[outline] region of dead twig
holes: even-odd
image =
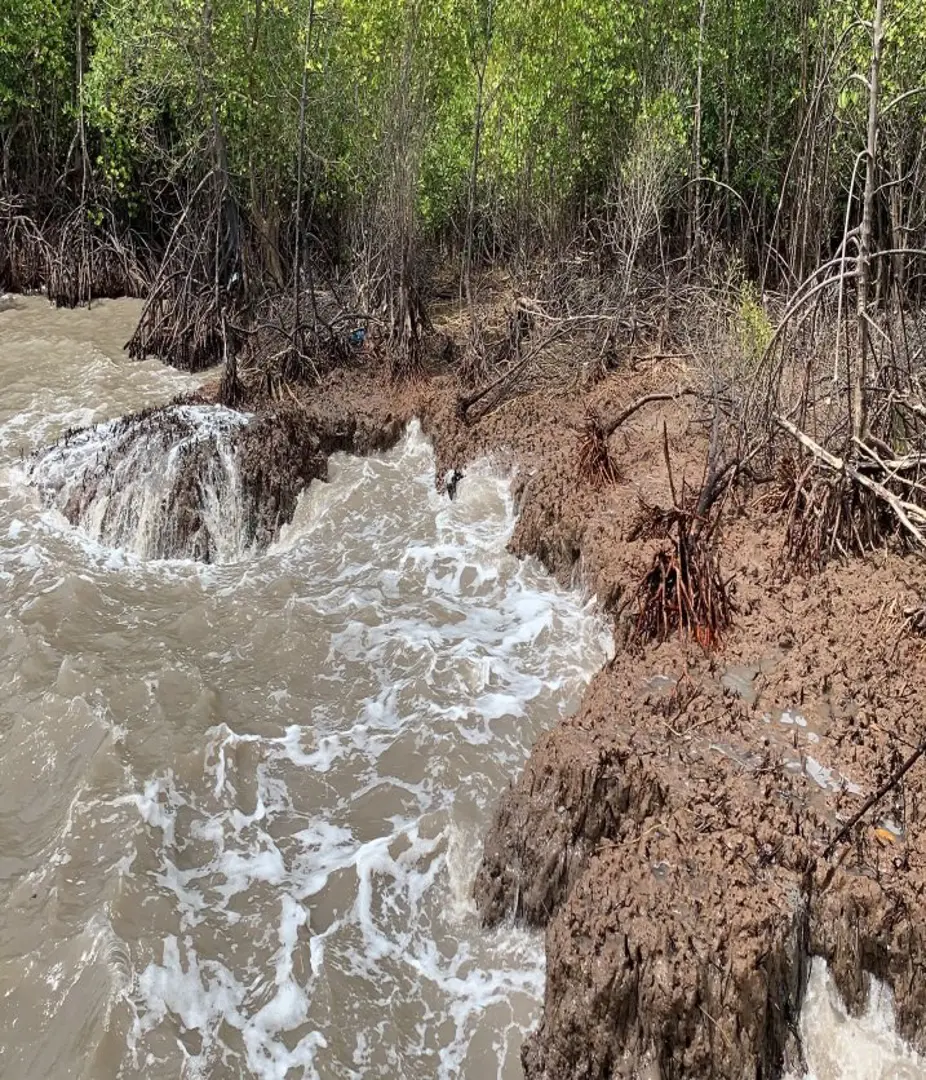
[[[612,420],[604,426],[606,437],[610,437],[618,428],[637,412],[649,403],[673,401],[683,396],[698,396],[698,391],[693,388],[682,388],[674,392],[649,393],[638,399],[624,409]]]
[[[824,852],[824,859],[828,861],[832,856],[839,845],[865,815],[871,809],[890,791],[896,786],[926,752],[926,739],[923,739],[916,749],[882,786],[868,798],[862,806],[843,826],[827,846]]]

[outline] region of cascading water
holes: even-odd
[[[192,558],[208,562],[230,562],[245,555],[255,540],[248,532],[245,494],[237,459],[237,441],[249,417],[221,407],[198,405],[176,405],[69,433],[31,462],[25,475],[37,488],[45,506],[59,510],[72,523],[97,542],[150,559]]]
[[[12,300],[0,315],[0,749],[5,769],[0,801],[0,1076],[13,1078],[376,1077],[518,1078],[522,1033],[538,1019],[543,983],[543,939],[511,929],[487,935],[479,926],[468,893],[491,807],[540,732],[577,703],[581,687],[607,654],[606,628],[591,606],[503,551],[515,517],[508,482],[487,464],[469,471],[454,503],[434,493],[432,452],[415,427],[394,452],[375,460],[337,459],[329,485],[312,484],[279,539],[260,555],[251,550],[247,504],[235,503],[238,414],[190,411],[176,416],[176,445],[121,439],[107,418],[164,401],[195,382],[153,364],[126,364],[120,350],[138,313],[136,304],[104,304],[90,313],[55,311],[39,300]],[[893,1034],[889,998],[877,991],[865,1017],[848,1020],[815,962],[802,1022],[813,1080],[926,1078],[926,1069]],[[204,486],[224,495],[200,499],[213,565],[122,557],[115,544],[149,555],[177,554],[158,526],[184,464],[170,454],[186,440]],[[81,504],[81,476],[96,476],[96,454],[127,470]],[[28,455],[74,426],[102,424],[34,461]],[[75,530],[59,517],[76,501]]]
[[[926,1075],[926,1061],[907,1046],[896,1032],[892,997],[888,989],[875,980],[871,981],[867,1006],[861,1016],[853,1018],[848,1013],[825,963],[817,957],[812,964],[800,1026],[806,1052],[808,1071],[804,1078],[791,1076],[786,1080],[922,1080]]]

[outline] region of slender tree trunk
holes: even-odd
[[[77,92],[78,124],[81,159],[81,207],[83,211],[86,200],[86,194],[90,168],[86,136],[86,129],[83,96],[84,64],[83,17],[81,0],[78,0],[76,7],[76,70]]]
[[[203,34],[202,65],[206,68],[198,72],[199,89],[204,101],[208,102],[212,131],[213,164],[215,177],[215,196],[216,234],[214,249],[214,293],[217,310],[221,309],[221,292],[223,285],[229,285],[229,261],[236,262],[240,251],[240,236],[237,212],[231,194],[226,141],[217,105],[215,88],[207,85],[206,71],[214,71],[218,62],[214,52],[213,31],[213,10],[211,0],[205,0],[203,7]]]
[[[472,270],[478,173],[480,158],[483,120],[483,100],[485,67],[479,71],[477,78],[477,101],[475,106],[473,147],[468,188],[466,223],[465,227],[463,261],[463,293],[471,318],[474,318],[474,300],[472,286]]]
[[[300,288],[302,253],[302,198],[306,129],[306,112],[308,81],[308,65],[314,24],[315,0],[309,0],[309,4],[304,41],[299,118],[299,139],[295,212],[295,241],[293,290],[294,312],[293,344],[294,350],[301,353],[300,306]],[[314,285],[311,275],[311,263],[307,263],[309,275],[309,287],[314,313],[315,309]]]
[[[88,220],[87,209],[87,192],[90,175],[90,164],[87,144],[83,89],[85,59],[84,54],[83,13],[81,0],[77,0],[75,12],[76,24],[76,90],[78,121],[78,133],[81,161],[81,182],[78,230],[80,252],[76,278],[76,289],[68,298],[68,303],[79,303],[85,300],[90,306],[93,290],[92,249],[87,233]]]
[[[700,0],[695,102],[692,141],[691,165],[692,201],[689,226],[689,270],[700,259],[700,246],[701,186],[700,182],[701,164],[702,93],[703,73],[703,53],[707,7],[707,0]]]
[[[724,64],[722,107],[723,142],[722,181],[725,186],[721,192],[722,208],[722,227],[727,243],[732,244],[733,227],[730,197],[731,175],[731,151],[733,135],[733,117],[730,106],[730,85],[732,74],[735,69],[738,50],[739,29],[735,12],[728,1],[725,12],[727,25],[728,42]]]
[[[259,181],[259,171],[254,152],[259,153],[260,148],[254,146],[253,140],[249,138],[248,165],[251,203],[249,216],[258,238],[266,267],[275,285],[282,289],[286,283],[279,247],[278,212],[277,208],[279,192],[275,173],[274,180],[268,195],[266,174],[262,177],[263,185]],[[263,7],[263,0],[254,0],[253,27],[249,49],[248,74],[248,99],[252,106],[257,106],[256,78],[257,56],[261,38]]]
[[[897,252],[892,258],[893,285],[898,309],[902,306],[905,286],[905,258],[900,252],[905,246],[904,207],[904,198],[902,186],[903,170],[903,161],[899,150],[896,155],[889,202],[891,223],[892,245]]]
[[[879,88],[883,27],[884,0],[877,0],[872,33],[872,51],[869,84],[869,104],[866,155],[866,177],[859,242],[857,300],[857,312],[860,359],[853,375],[851,402],[853,435],[861,439],[867,428],[867,384],[869,365],[870,337],[868,308],[870,295],[872,226],[876,186],[876,169],[879,128]]]
[[[485,0],[485,7],[481,14],[484,20],[482,26],[474,29],[474,34],[482,38],[482,50],[481,55],[474,44],[472,58],[476,74],[477,88],[477,98],[474,111],[473,130],[473,143],[467,199],[467,209],[464,239],[462,286],[471,321],[475,320],[474,299],[472,285],[472,271],[478,174],[480,164],[485,105],[485,82],[493,36],[494,0]]]

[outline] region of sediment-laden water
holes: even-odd
[[[543,986],[542,939],[516,930],[482,933],[468,897],[490,808],[539,733],[576,705],[583,686],[607,654],[608,633],[591,605],[503,550],[515,516],[507,479],[488,463],[470,470],[453,503],[435,493],[431,451],[414,424],[397,449],[377,460],[336,459],[328,485],[312,484],[293,521],[265,554],[250,553],[234,540],[233,471],[223,448],[232,417],[200,410],[186,418],[193,440],[213,440],[218,464],[202,481],[226,496],[210,503],[210,536],[221,566],[159,559],[157,518],[173,459],[163,453],[117,477],[96,508],[72,527],[49,497],[26,484],[29,454],[74,426],[99,423],[170,397],[195,382],[153,363],[129,364],[121,351],[139,309],[132,302],[106,303],[89,312],[56,312],[39,300],[0,300],[0,580],[0,1075],[18,1080],[67,1077],[389,1077],[518,1077],[522,1034],[538,1017]],[[816,1080],[926,1075],[892,1033],[890,1003],[881,995],[861,1021],[845,1019],[816,965],[803,1021]],[[72,485],[88,454],[105,453],[105,429],[47,462],[44,494]]]
[[[432,451],[414,425],[397,449],[378,460],[335,460],[329,485],[312,485],[291,524],[267,553],[229,560],[222,566],[141,558],[159,552],[153,520],[171,464],[161,450],[116,476],[103,502],[74,529],[24,483],[30,452],[74,425],[100,421],[169,397],[191,381],[159,367],[126,363],[119,347],[130,331],[135,306],[109,303],[90,313],[56,313],[37,301],[14,301],[0,314],[3,478],[0,490],[0,626],[4,781],[0,806],[2,1071],[4,1076],[515,1077],[522,1033],[536,1018],[543,985],[542,940],[517,931],[483,935],[468,897],[487,814],[538,733],[576,705],[582,686],[606,655],[607,633],[593,607],[503,551],[514,516],[507,480],[489,465],[471,470],[453,503],[435,493]],[[65,486],[106,446],[107,429],[52,456],[39,480]],[[215,437],[219,456],[229,418],[199,410],[190,420],[194,438]],[[203,482],[235,488],[221,469]]]

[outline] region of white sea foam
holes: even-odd
[[[471,469],[453,503],[434,492],[432,451],[415,423],[400,447],[379,461],[336,460],[331,485],[312,485],[289,528],[265,556],[233,569],[184,568],[211,607],[268,611],[279,581],[288,582],[276,615],[290,628],[277,646],[295,647],[292,670],[275,662],[276,681],[244,715],[228,713],[207,732],[196,766],[169,747],[165,764],[110,802],[111,808],[135,814],[135,857],[123,870],[130,892],[150,893],[168,933],[135,946],[128,1054],[137,1069],[159,1074],[173,1068],[164,1035],[180,1025],[184,1074],[211,1076],[219,1065],[254,1076],[316,1075],[432,1077],[518,1076],[517,1045],[536,1016],[543,983],[542,941],[514,929],[483,934],[469,894],[487,814],[544,723],[575,704],[581,686],[609,652],[610,638],[592,602],[559,588],[536,567],[520,565],[503,551],[514,520],[509,478],[486,463]],[[148,593],[157,588],[158,569],[136,566]],[[243,619],[235,634],[239,648],[255,648]],[[227,653],[213,646],[199,664],[222,665]],[[162,568],[165,587],[174,587],[180,566]],[[156,699],[166,693],[157,679],[149,681]]]
[[[926,1075],[926,1060],[912,1051],[897,1034],[892,996],[887,988],[876,980],[871,980],[868,1002],[862,1016],[850,1018],[825,962],[817,958],[812,964],[800,1025],[809,1069],[802,1080],[923,1080]]]

